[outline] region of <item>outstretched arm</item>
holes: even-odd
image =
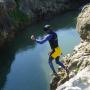
[[[37,43],[42,44],[51,39],[52,37],[52,35],[48,35],[46,36],[42,39],[36,39],[33,34],[31,37],[31,39],[36,41]]]
[[[42,44],[51,39],[52,37],[52,35],[48,35],[46,36],[42,39],[41,40],[37,39],[36,40],[37,43]]]

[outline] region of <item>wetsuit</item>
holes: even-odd
[[[50,46],[52,51],[51,52],[49,56],[49,62],[48,62],[53,72],[53,73],[57,73],[56,72],[52,63],[52,60],[55,59],[56,63],[57,64],[58,64],[63,68],[65,69],[65,67],[62,62],[59,61],[59,58],[62,53],[61,47],[60,49],[58,45],[58,41],[57,34],[56,33],[52,31],[53,32],[51,32],[47,35],[41,40],[37,39],[36,40],[37,43],[42,44],[47,41],[49,41]]]

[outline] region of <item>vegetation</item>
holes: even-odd
[[[9,14],[12,18],[14,21],[22,22],[26,22],[28,19],[27,15],[26,15],[17,8],[13,11],[9,12]]]
[[[21,11],[19,9],[19,4],[20,0],[15,0],[16,4],[16,8],[13,10],[9,12],[9,15],[12,19],[15,24],[22,24],[28,22],[28,18],[26,14],[25,14]]]

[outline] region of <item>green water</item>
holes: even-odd
[[[71,12],[73,13],[68,13],[66,14],[53,19],[54,20],[48,20],[43,22],[36,25],[33,25],[26,29],[25,32],[21,33],[21,35],[20,35],[9,45],[7,47],[3,52],[0,52],[0,90],[49,90],[49,83],[51,78],[50,74],[52,73],[50,67],[49,69],[48,60],[48,52],[50,49],[48,42],[42,45],[37,44],[37,43],[30,40],[30,36],[34,33],[37,38],[42,37],[45,35],[43,31],[42,32],[43,25],[47,23],[52,25],[55,30],[56,34],[57,33],[59,40],[59,44],[61,47],[63,51],[64,56],[65,55],[68,53],[72,53],[72,51],[75,46],[75,45],[79,44],[80,40],[78,33],[76,31],[76,27],[75,29],[76,22],[77,12]],[[54,63],[56,68],[57,70],[57,67],[55,63]]]

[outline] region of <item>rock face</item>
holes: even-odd
[[[6,40],[8,39],[9,41],[9,37],[13,37],[13,36],[14,32],[13,34],[14,28],[14,26],[12,20],[11,20],[9,15],[8,14],[6,7],[6,6],[3,0],[0,2],[0,47],[5,41]]]
[[[56,90],[90,90],[90,66],[87,67],[81,71],[74,77],[72,78],[68,81],[62,85],[57,88]]]
[[[84,1],[80,0],[23,0],[22,2],[22,0],[18,3],[20,3],[20,8],[25,14],[29,15],[33,15],[34,18],[37,17],[40,19],[40,18],[43,19],[41,18],[46,18],[56,15],[58,13],[62,13],[70,10],[74,10],[77,9],[84,4],[87,4],[85,3],[90,2],[89,0],[82,0]]]
[[[65,78],[61,79],[56,85],[57,85],[57,89],[56,90],[89,90],[90,88],[90,16],[89,18],[90,14],[90,4],[89,4],[85,6],[84,7],[79,15],[77,19],[77,31],[79,32],[81,39],[81,41],[79,45],[75,47],[72,54],[69,54],[64,57],[63,58],[64,62],[66,65],[67,66],[68,66],[70,72],[69,73],[69,79],[67,80],[63,83],[62,84],[62,80],[66,79]],[[53,90],[55,90],[55,89],[56,88],[52,89]],[[59,74],[61,72],[60,70]]]
[[[26,26],[23,24],[25,22],[23,13],[22,13],[19,11],[16,3],[15,0],[0,0],[0,48],[2,45],[6,45],[4,43],[8,42],[9,41],[13,40],[13,38],[14,38],[19,27],[22,29],[22,26]]]
[[[77,21],[78,19],[77,24],[77,29],[80,34],[80,35],[83,40],[90,41],[90,4],[88,5],[86,5],[82,10],[82,11],[78,17],[78,18]]]

